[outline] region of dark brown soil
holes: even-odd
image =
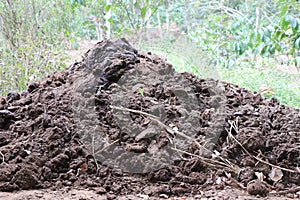
[[[21,93],[13,92],[0,99],[0,191],[7,192],[18,190],[39,189],[86,188],[93,189],[97,194],[106,195],[110,200],[119,196],[141,194],[155,197],[176,196],[201,196],[207,191],[221,190],[228,187],[246,191],[251,195],[267,196],[279,192],[294,198],[299,198],[300,176],[300,114],[298,110],[282,105],[275,99],[265,99],[259,94],[248,91],[235,85],[217,81],[200,79],[188,73],[179,74],[163,59],[158,56],[137,51],[124,39],[115,41],[103,41],[87,52],[82,62],[76,63],[67,69],[50,75],[39,83],[29,83],[27,91]],[[274,169],[280,174],[274,178]],[[260,172],[262,178],[258,178]]]

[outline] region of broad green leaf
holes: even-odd
[[[280,37],[277,39],[281,40],[285,39],[287,36],[288,35],[283,32],[280,32],[280,36],[279,34]]]
[[[265,56],[267,52],[268,48],[268,46],[265,46],[261,49],[260,54],[261,56]]]
[[[300,49],[300,35],[295,41],[294,45],[295,49]]]
[[[294,17],[290,16],[290,19],[289,19],[291,27],[293,28],[297,28],[298,23],[297,22],[297,21]]]
[[[264,43],[260,43],[255,49],[254,47],[253,53],[257,54],[261,54],[261,52],[265,45]]]
[[[143,19],[146,17],[147,7],[149,6],[145,6],[141,8],[141,15]]]
[[[275,54],[275,52],[276,48],[274,44],[273,43],[270,47],[269,45],[269,50],[268,50],[270,54],[273,54],[271,55]]]
[[[90,21],[86,21],[82,22],[82,25],[83,27],[91,23]]]
[[[237,53],[239,52],[240,48],[239,44],[237,43],[236,42],[233,46],[233,50]]]
[[[281,8],[280,13],[280,17],[284,17],[286,14],[288,10],[288,8],[287,4],[284,4]]]
[[[114,25],[114,22],[112,18],[109,18],[108,20],[111,25]]]
[[[280,36],[281,38],[282,31],[278,28],[280,27],[275,27],[274,32],[273,30],[272,36],[273,40],[279,40]]]
[[[107,12],[111,9],[111,5],[106,5],[105,8],[106,12]]]
[[[70,42],[73,43],[75,42],[75,38],[73,36],[71,39],[70,37]]]
[[[277,42],[275,45],[275,50],[279,51],[278,52],[282,51],[282,49],[281,44],[280,46]]]
[[[280,28],[283,30],[285,30],[289,27],[290,23],[289,19],[289,15],[288,15],[283,19],[282,20],[280,24]]]
[[[258,32],[259,33],[255,33],[256,37],[256,38],[255,42],[260,43],[262,42],[262,33]]]

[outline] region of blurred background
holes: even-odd
[[[124,0],[0,0],[0,95],[5,95],[10,91],[21,91],[25,89],[28,81],[37,80],[52,72],[66,68],[75,61],[80,61],[82,54],[100,40],[107,38],[130,37],[137,41],[146,33],[148,39],[157,38],[155,45],[145,42],[139,42],[139,49],[150,50],[164,56],[179,71],[189,71],[200,77],[207,77],[199,67],[206,67],[208,71],[211,66],[218,70],[218,78],[224,81],[236,84],[249,90],[256,91],[269,98],[275,97],[282,103],[300,109],[300,81],[299,77],[300,61],[300,3],[296,0],[270,0],[266,1],[238,0],[136,0],[129,1]],[[186,46],[175,42],[178,38],[185,38]],[[201,57],[210,57],[209,62],[201,62]],[[176,51],[173,46],[179,45]]]

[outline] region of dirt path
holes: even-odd
[[[78,49],[72,49],[66,50],[67,57],[69,58],[66,62],[66,66],[69,66],[76,62],[80,62],[82,60],[84,53],[85,53],[95,45],[98,41],[94,40],[82,40],[78,41]]]
[[[105,195],[101,195],[97,194],[95,190],[72,189],[70,190],[55,190],[57,191],[49,190],[35,190],[21,191],[10,193],[4,192],[0,192],[0,199],[11,200],[43,200],[62,199],[69,200],[67,199],[78,200],[107,200],[111,199],[124,200],[167,200],[165,199],[174,200],[201,200],[199,199],[206,200],[243,200],[247,199],[256,200],[261,199],[261,197],[255,197],[247,195],[245,192],[239,190],[233,189],[227,189],[220,191],[209,191],[199,195],[184,196],[178,197],[174,197],[166,195],[159,197],[150,197],[147,195],[135,195],[115,196],[112,194]],[[289,200],[296,199],[296,196],[290,195],[292,197],[278,197],[274,196],[263,198],[266,200]]]

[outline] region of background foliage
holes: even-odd
[[[150,37],[160,37],[162,42],[155,45],[159,46],[164,42],[172,43],[176,38],[184,36],[199,49],[209,55],[213,60],[220,73],[221,79],[238,84],[249,89],[258,91],[260,86],[264,85],[274,90],[274,93],[270,92],[264,94],[269,97],[277,97],[281,102],[300,108],[300,86],[299,75],[300,57],[299,53],[300,45],[300,3],[296,0],[275,0],[269,1],[255,0],[172,0],[136,0],[132,1],[122,0],[0,0],[0,88],[3,95],[11,90],[24,90],[27,82],[41,77],[50,72],[66,67],[67,56],[66,51],[79,48],[82,40],[101,40],[105,38],[119,37],[131,33],[137,37],[142,34],[142,30],[147,30]],[[164,51],[162,47],[158,52],[165,55],[179,70],[184,71],[188,70],[197,73],[196,66],[172,55],[172,52]]]

